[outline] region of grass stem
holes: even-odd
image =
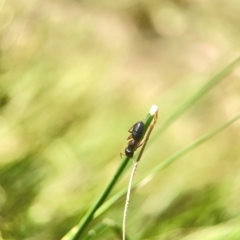
[[[103,192],[102,194],[92,207],[88,210],[86,214],[75,227],[70,230],[62,239],[63,240],[75,240],[79,239],[82,235],[84,231],[93,218],[95,213],[103,203],[109,195],[111,191],[115,185],[122,174],[128,163],[130,158],[129,158],[125,156],[124,157],[121,163],[110,181],[106,188]],[[154,115],[152,114],[153,108],[154,110],[155,105],[153,105],[146,117],[143,121],[145,125],[145,130],[146,132],[148,128],[153,119]]]

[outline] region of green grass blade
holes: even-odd
[[[135,188],[140,183],[148,177],[162,170],[178,159],[199,146],[219,133],[228,127],[235,122],[240,119],[240,114],[239,114],[225,123],[216,128],[207,134],[201,137],[185,148],[179,151],[173,155],[168,158],[160,164],[151,170],[147,173],[141,178],[133,183],[132,188]],[[98,217],[99,216],[109,209],[113,204],[126,194],[127,190],[123,189],[116,194],[112,197],[100,207],[94,216],[94,217]]]
[[[99,237],[97,236],[108,228],[108,226],[104,223],[106,222],[101,222],[96,228],[90,231],[89,231],[88,235],[84,238],[82,239],[85,240],[91,240],[95,238],[95,237]]]
[[[116,183],[120,177],[124,170],[126,166],[129,161],[129,158],[125,156],[123,159],[123,160],[119,166],[113,177],[109,183],[105,190],[100,197],[96,202],[89,210],[84,217],[80,220],[79,224],[72,229],[64,236],[62,240],[76,240],[80,237],[87,226],[91,221],[93,218],[94,213],[95,213],[100,206],[101,206],[108,196]]]
[[[240,57],[238,57],[223,70],[210,80],[191,97],[185,102],[167,119],[165,121],[154,136],[156,137],[160,134],[173,122],[189,108],[194,104],[213,88],[217,84],[227,76],[237,65],[240,61]],[[84,230],[88,224],[93,218],[95,213],[103,203],[106,199],[113,187],[116,183],[126,166],[130,158],[125,157],[116,172],[109,184],[105,190],[102,195],[92,208],[88,211],[84,218],[79,222],[78,226],[68,233],[63,239],[66,240],[77,240],[82,234]],[[233,119],[228,122],[224,124],[212,132],[204,136],[200,139],[195,142],[188,147],[177,153],[162,163],[145,175],[142,179],[164,168],[174,161],[207,140],[208,139],[224,129],[232,123],[231,121],[235,121],[238,119]],[[148,114],[145,120],[145,123],[150,124],[152,120],[152,116]],[[133,187],[137,185],[141,180],[133,184]],[[223,127],[223,129],[220,128]]]
[[[216,85],[233,71],[234,68],[237,67],[240,61],[240,57],[238,57],[233,61],[229,64],[229,65],[216,75],[205,83],[197,92],[188,99],[169,117],[163,122],[160,128],[156,131],[154,137],[153,135],[152,140],[157,137],[179,117],[189,108],[193,105],[205,95]]]
[[[99,239],[99,233],[100,235],[103,231],[110,230],[115,234],[116,238],[121,240],[122,238],[122,227],[118,223],[111,219],[104,219],[99,225],[89,232],[87,236],[82,239],[85,240]],[[130,240],[129,236],[126,236],[126,240]]]
[[[115,185],[122,174],[127,165],[128,161],[131,159],[125,156],[122,161],[115,173],[113,177],[110,181],[108,185],[102,194],[92,207],[89,210],[86,214],[80,221],[77,226],[76,226],[67,233],[62,239],[63,240],[77,240],[83,233],[87,226],[91,221],[92,220],[94,215],[97,210],[103,203],[106,199]],[[146,132],[153,119],[154,114],[148,113],[146,117],[143,121],[145,125],[145,130]]]
[[[209,133],[203,136],[185,148],[180,151],[176,153],[170,157],[153,169],[146,174],[142,179],[143,179],[149,176],[150,175],[154,174],[159,171],[165,168],[177,159],[181,157],[208,140],[225,129],[238,120],[239,120],[240,116],[240,114],[239,114],[233,118],[225,123],[221,125]]]

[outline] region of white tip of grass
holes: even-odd
[[[149,114],[153,115],[151,116],[155,115],[155,114],[158,110],[158,106],[154,105],[152,105],[151,110],[150,108]]]

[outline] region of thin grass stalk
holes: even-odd
[[[125,156],[124,157],[121,163],[115,173],[113,177],[110,181],[108,185],[99,198],[95,203],[88,211],[85,216],[81,219],[77,226],[76,226],[69,231],[62,239],[63,240],[77,240],[83,233],[87,226],[91,221],[92,220],[94,215],[97,210],[103,203],[106,199],[115,185],[122,174],[129,161],[130,158],[129,158]],[[145,125],[145,130],[146,132],[148,128],[153,119],[153,114],[151,114],[151,109],[143,121]]]
[[[201,137],[188,146],[174,154],[165,160],[157,166],[151,170],[138,180],[133,183],[132,185],[132,189],[135,188],[142,182],[147,178],[162,170],[172,163],[176,160],[185,155],[205,142],[224,130],[235,122],[240,119],[240,114],[238,114],[238,115],[213,130],[207,134]],[[108,210],[112,205],[126,194],[126,189],[123,189],[116,194],[101,206],[98,210],[95,215],[95,217],[98,217]]]
[[[138,165],[138,161],[137,160],[134,164],[134,166],[131,173],[128,187],[127,192],[126,202],[125,204],[123,217],[122,232],[122,240],[126,240],[125,236],[126,234],[126,224],[127,212],[130,199],[131,190],[131,186],[133,181],[134,175],[136,171]]]
[[[235,67],[237,67],[240,62],[240,56],[239,56],[220,72],[209,80],[194,94],[182,104],[181,104],[179,108],[162,123],[160,127],[152,138],[152,141],[161,134],[165,130],[177,119],[189,108],[193,105],[205,95],[217,84],[225,78],[233,71]]]
[[[143,145],[137,159],[135,163],[131,173],[129,182],[128,187],[126,201],[124,209],[123,219],[122,230],[122,240],[125,240],[126,226],[126,222],[128,206],[129,204],[131,191],[133,179],[136,171],[137,169],[138,164],[141,159],[143,153],[148,141],[152,131],[157,121],[158,113],[158,108],[159,107],[155,106],[154,112],[151,113],[154,114],[154,119],[152,124],[150,125],[149,130],[147,133],[146,137],[145,137]]]
[[[170,164],[177,159],[181,157],[195,148],[214,136],[222,131],[238,120],[239,120],[240,116],[240,114],[239,114],[233,118],[225,123],[221,125],[209,133],[203,136],[188,146],[182,150],[176,153],[163,162],[143,176],[141,179],[143,180],[145,178],[156,173],[160,170],[164,169],[165,168]],[[140,179],[139,181],[141,181]]]

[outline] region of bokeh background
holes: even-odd
[[[84,0],[80,1],[0,0],[0,190],[0,230],[3,239],[58,240],[71,229],[91,204],[102,192],[121,161],[119,154],[126,146],[127,130],[137,121],[145,117],[152,104],[159,105],[159,119],[153,134],[155,140],[149,142],[136,174],[137,179],[171,155],[190,144],[196,139],[238,114],[240,109],[240,67],[236,69],[169,127],[161,136],[156,135],[159,127],[178,107],[212,77],[238,56],[240,48],[240,0],[216,0],[210,1],[198,0],[132,1]],[[228,239],[240,239],[240,158],[239,154],[240,124],[236,123],[227,129],[177,161],[133,193],[129,209],[127,224],[127,234],[133,239],[187,240]],[[124,203],[124,198],[93,223],[92,229],[106,217],[121,225]],[[110,228],[94,239],[119,239]],[[130,167],[113,192],[126,188],[130,171]]]

